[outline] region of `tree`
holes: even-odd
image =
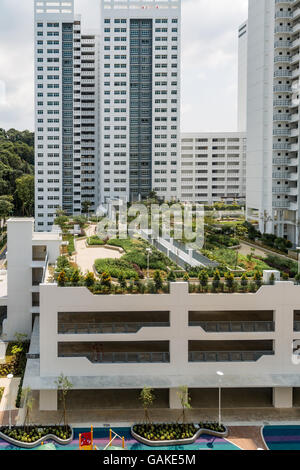
[[[139,399],[141,400],[144,411],[145,419],[146,423],[150,423],[149,409],[150,409],[154,402],[155,398],[154,391],[152,388],[144,387],[142,391],[140,393]]]
[[[66,430],[67,424],[67,420],[66,403],[66,399],[68,392],[72,389],[73,385],[66,376],[62,373],[55,382],[57,389],[60,393],[63,405],[63,410],[64,426]]]
[[[158,270],[156,270],[154,274],[154,281],[157,292],[158,291],[163,288],[163,282],[160,271]]]
[[[184,282],[188,282],[190,278],[188,273],[186,273],[188,272],[184,273],[183,280]]]
[[[57,282],[59,287],[64,287],[67,281],[67,279],[66,274],[64,270],[62,270],[59,274],[57,280]]]
[[[80,216],[77,216],[73,217],[73,220],[74,224],[79,225],[79,226],[82,230],[86,222],[86,219],[84,217]]]
[[[16,193],[17,197],[21,203],[22,215],[31,216],[33,215],[34,201],[34,175],[24,175],[17,179],[16,180]]]
[[[32,411],[35,399],[33,398],[31,389],[28,387],[23,389],[21,394],[21,398],[23,402],[23,407],[25,408],[24,427],[26,432],[27,432],[27,428],[30,424],[30,415]]]
[[[213,279],[213,285],[214,289],[218,289],[220,285],[220,274],[219,270],[215,270],[214,276]]]
[[[72,273],[70,280],[71,281],[73,285],[77,285],[79,283],[80,279],[80,271],[78,269],[74,269],[74,271]]]
[[[202,290],[205,290],[208,284],[208,275],[206,271],[205,270],[201,270],[199,273],[198,278],[200,282],[200,284],[202,288]]]
[[[86,287],[92,287],[95,283],[95,277],[93,273],[92,272],[88,272],[85,277],[84,282]]]
[[[190,405],[191,399],[191,398],[189,395],[188,387],[186,386],[182,386],[179,388],[179,392],[177,392],[181,405],[182,409],[182,413],[181,415],[183,423],[185,423],[186,414],[186,410],[189,409],[191,409],[191,403]]]
[[[170,271],[167,278],[169,282],[176,282],[176,276],[173,270],[170,270]]]
[[[111,282],[112,280],[110,274],[106,272],[103,272],[101,276],[101,284],[106,287],[111,287]]]
[[[245,291],[248,285],[248,279],[246,273],[243,273],[243,274],[241,278],[241,285],[244,291]]]
[[[65,232],[66,230],[66,225],[69,220],[68,216],[64,215],[61,215],[55,218],[57,219],[54,220],[54,224],[59,226],[61,228],[62,232]]]
[[[5,224],[6,218],[11,214],[12,214],[14,209],[13,198],[11,195],[6,195],[4,196],[0,196],[0,211],[1,229]]]
[[[226,284],[230,292],[233,291],[234,287],[234,277],[233,273],[225,273],[225,276]]]
[[[89,209],[92,205],[92,202],[90,200],[86,200],[82,202],[82,212],[87,215],[87,218],[89,213]]]

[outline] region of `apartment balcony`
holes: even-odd
[[[275,29],[275,34],[280,33],[291,33],[293,32],[293,28],[290,28],[292,27],[285,25],[287,26],[283,25],[285,26],[276,26]]]
[[[276,85],[273,87],[273,91],[276,93],[281,93],[283,92],[290,93],[292,92],[292,88],[291,85]]]
[[[298,19],[300,16],[300,9],[298,6],[297,8],[294,12],[293,10],[293,19]]]
[[[299,150],[299,143],[300,142],[291,144],[290,148],[292,152],[298,152]]]
[[[287,137],[292,135],[291,130],[286,128],[287,129],[273,129],[273,135],[276,136],[287,136]]]
[[[256,362],[264,356],[274,355],[273,344],[272,340],[256,340],[251,341],[189,341],[189,362]]]
[[[292,65],[298,63],[300,59],[300,54],[296,54],[292,56],[290,60],[290,62]]]
[[[277,70],[275,71],[274,72],[274,78],[287,78],[292,77],[292,71],[288,70]]]
[[[292,42],[291,41],[277,40],[279,41],[275,41],[274,45],[275,49],[277,49],[290,48],[292,44]]]
[[[291,120],[292,122],[296,122],[299,121],[299,114],[297,113],[291,115]]]
[[[273,150],[290,150],[291,148],[291,144],[285,143],[274,143],[273,146]]]
[[[290,63],[291,61],[291,56],[287,56],[279,55],[274,57],[274,63]]]
[[[292,129],[290,134],[292,138],[293,137],[298,137],[296,138],[300,137],[300,132],[299,128],[294,128],[296,129]]]
[[[287,107],[291,106],[292,102],[291,100],[283,100],[279,99],[281,100],[274,100],[273,102],[273,106],[276,107]]]
[[[272,176],[274,180],[275,179],[288,179],[290,177],[290,173],[288,172],[273,172]]]
[[[272,189],[272,193],[275,194],[284,194],[282,195],[289,193],[290,193],[290,189],[292,189],[288,186],[279,186],[281,187],[276,186],[278,187],[273,187]]]
[[[293,78],[298,78],[300,73],[300,69],[298,68],[297,68],[293,70],[292,73],[292,78],[295,79]]]
[[[287,157],[275,157],[277,158],[273,158],[273,164],[276,165],[286,165],[290,163],[290,159]]]
[[[298,38],[293,41],[292,42],[290,47],[293,48],[298,48],[300,44],[300,38]]]
[[[273,115],[273,121],[278,122],[287,122],[292,120],[292,117],[293,116],[289,114],[278,113],[278,114]],[[295,122],[298,119],[294,119]],[[293,115],[294,117],[295,116],[297,115]],[[297,116],[298,117],[298,114]]]
[[[292,29],[293,33],[299,33],[300,29],[300,24],[298,23],[296,23],[293,27]]]
[[[289,200],[285,200],[279,201],[273,201],[273,208],[280,209],[289,209],[290,207],[290,202]]]
[[[275,15],[275,18],[278,19],[278,18],[281,19],[288,19],[293,18],[293,16],[292,12],[288,11],[277,11]]]

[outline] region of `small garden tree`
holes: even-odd
[[[182,413],[179,419],[182,417],[183,424],[184,422],[185,424],[186,414],[186,410],[191,409],[191,398],[189,395],[188,387],[186,386],[182,386],[179,388],[179,392],[177,392],[181,405],[182,409]]]
[[[154,280],[155,286],[157,291],[161,290],[163,286],[163,282],[160,271],[158,269],[154,274]]]
[[[188,282],[190,278],[188,273],[186,273],[188,272],[184,273],[183,280],[184,282]]]
[[[92,272],[88,272],[85,277],[84,280],[85,286],[88,287],[92,287],[95,283],[95,277],[93,273]]]
[[[31,389],[29,387],[22,389],[21,397],[23,404],[24,409],[25,408],[24,426],[26,433],[30,424],[30,417],[35,399],[33,398]]]
[[[169,282],[176,282],[176,276],[173,270],[170,270],[169,274],[168,272],[168,276],[167,278]]]
[[[76,284],[77,286],[80,280],[80,273],[78,269],[75,269],[72,273],[70,280],[72,284],[76,286]]]
[[[144,411],[146,423],[150,423],[149,409],[151,408],[154,402],[155,398],[154,391],[153,389],[148,387],[144,387],[142,391],[140,393],[139,399],[141,400]]]
[[[225,279],[228,290],[231,292],[234,290],[234,277],[233,273],[225,273]]]
[[[219,288],[220,284],[220,274],[219,270],[216,270],[214,274],[213,281],[213,288],[217,290]]]
[[[55,382],[57,388],[60,393],[63,405],[63,417],[65,430],[67,427],[67,418],[66,403],[66,399],[68,392],[72,389],[73,385],[66,376],[62,373]]]
[[[112,282],[110,274],[106,272],[103,272],[101,276],[101,284],[106,287],[110,288],[111,286],[111,280]]]
[[[199,273],[198,278],[203,292],[207,287],[208,283],[208,274],[205,270],[201,270]]]
[[[118,281],[120,286],[122,289],[126,289],[127,285],[126,280],[123,273],[120,273],[118,277]]]
[[[242,273],[244,274],[242,275],[240,283],[243,289],[243,291],[246,291],[248,286],[248,279],[246,273]]]
[[[253,278],[254,281],[257,287],[260,288],[262,284],[262,276],[261,272],[257,271],[255,271]]]
[[[67,281],[67,279],[66,274],[64,270],[62,270],[59,274],[57,280],[57,282],[59,287],[64,287]]]

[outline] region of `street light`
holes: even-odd
[[[9,429],[11,429],[12,423],[12,419],[11,415],[12,409],[11,411],[12,406],[10,405],[12,405],[11,400],[11,390],[9,390]],[[13,374],[8,374],[7,377],[10,381],[13,379]]]
[[[149,279],[150,262],[150,256],[152,252],[151,248],[149,246],[147,249],[146,247],[147,257],[147,279]]]
[[[298,276],[300,273],[300,247],[297,247],[296,249],[298,252]]]
[[[224,375],[225,374],[221,371],[217,371],[216,373],[219,378],[219,426],[221,426],[221,390],[222,378]]]

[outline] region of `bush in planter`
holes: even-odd
[[[157,291],[161,290],[163,285],[163,282],[160,271],[156,270],[154,274],[154,278],[153,278],[156,288]]]
[[[126,289],[127,285],[125,278],[123,274],[124,273],[120,273],[118,279],[118,283],[119,281],[120,286],[122,289]]]
[[[186,282],[188,282],[190,278],[188,273],[185,273],[183,277],[183,281]]]
[[[300,283],[300,274],[298,274],[295,276],[295,280],[298,286]]]
[[[133,427],[133,431],[140,436],[150,441],[168,441],[188,439],[192,438],[196,435],[197,430],[193,424],[185,424],[174,423],[170,424],[150,424],[136,425]]]
[[[171,270],[168,275],[167,278],[169,282],[176,282],[176,276],[173,270]]]
[[[77,269],[75,269],[72,273],[71,277],[70,278],[70,282],[75,286],[77,286],[81,278],[80,273],[81,272]]]
[[[106,287],[111,287],[111,277],[108,272],[103,272],[101,276],[101,284]]]
[[[217,290],[219,288],[220,282],[220,274],[219,270],[216,270],[214,273],[213,282],[212,284],[214,289]]]
[[[258,288],[261,287],[262,283],[262,274],[258,271],[257,270],[254,274],[253,279],[255,283]]]
[[[233,273],[225,273],[226,286],[230,292],[233,292],[235,283],[234,278],[234,277]]]
[[[242,275],[240,283],[242,288],[244,292],[247,290],[248,284],[248,279],[246,273],[242,273],[244,274]]]
[[[62,270],[59,274],[57,280],[57,282],[59,287],[64,287],[67,281],[67,279],[66,274],[64,270]]]
[[[202,291],[206,290],[207,289],[208,281],[208,274],[205,270],[201,270],[203,271],[200,271],[198,277]]]
[[[90,287],[94,286],[95,282],[95,277],[93,273],[92,272],[88,272],[85,277],[84,280],[85,285],[86,287]]]
[[[46,435],[51,434],[63,440],[71,439],[72,431],[69,426],[53,426],[49,427],[43,426],[28,426],[26,431],[24,427],[12,427],[10,430],[8,427],[4,427],[0,428],[0,432],[13,439],[20,442],[25,443],[34,443],[46,436]]]

